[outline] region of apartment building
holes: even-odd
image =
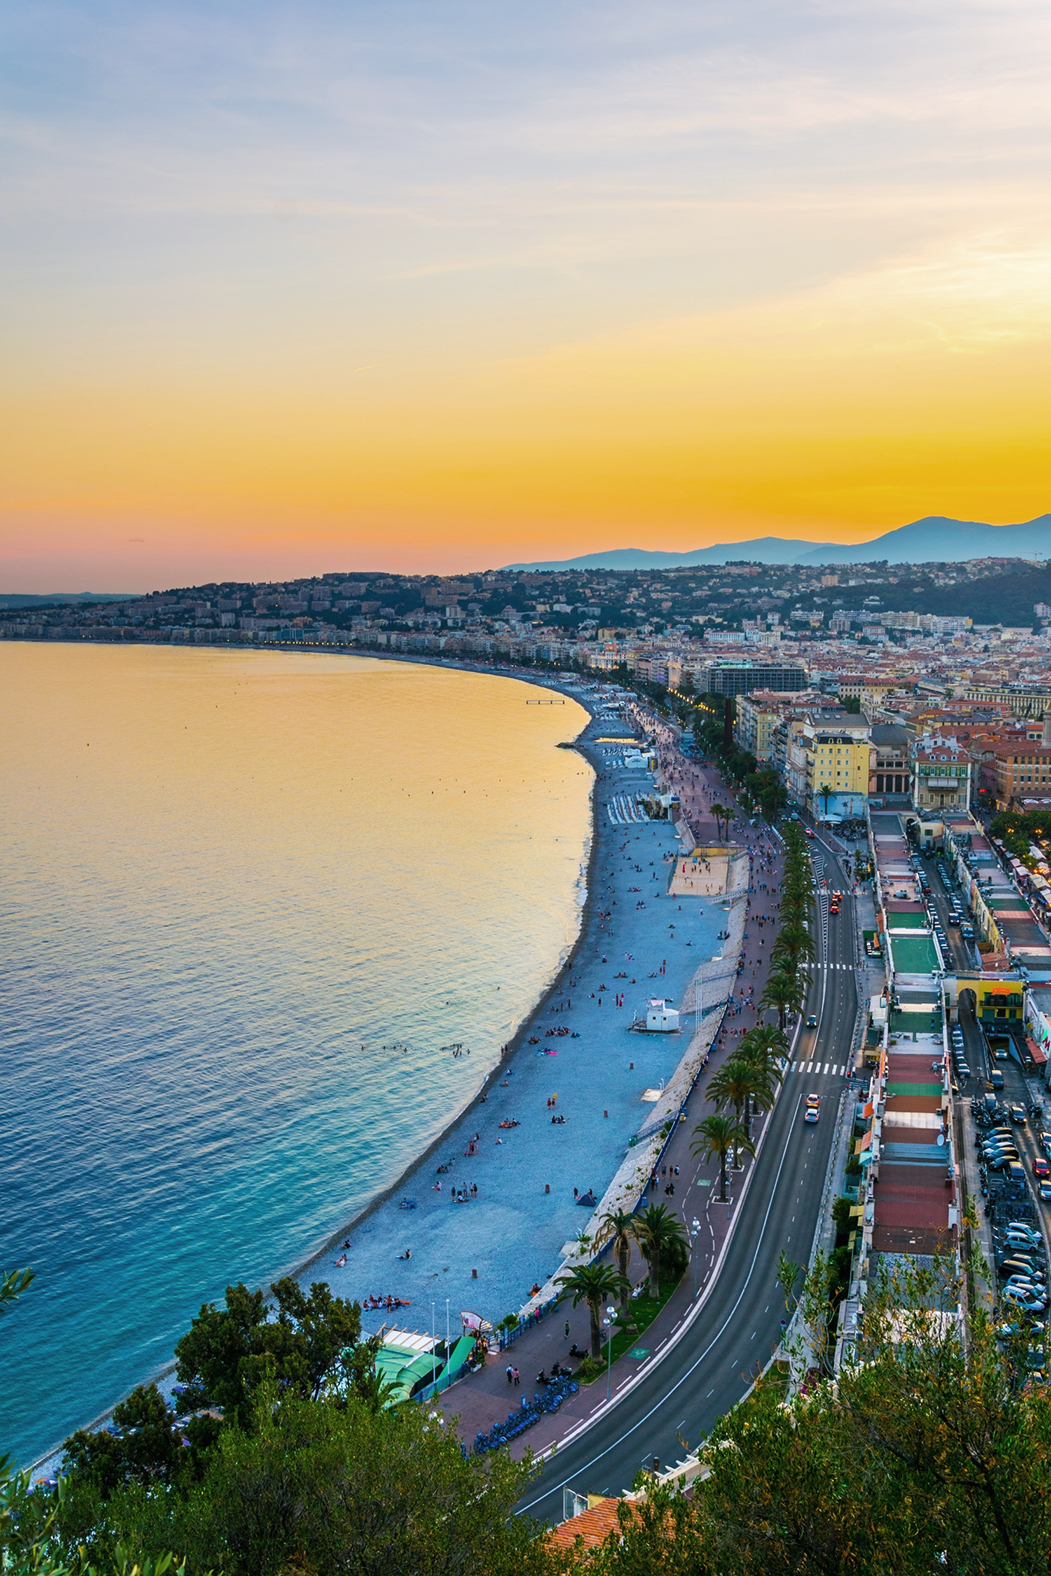
[[[785,697],[766,691],[756,691],[738,697],[736,709],[735,740],[739,747],[752,753],[760,763],[766,765],[773,763],[775,758],[775,736],[785,714]]]
[[[871,749],[870,754],[869,795],[887,798],[910,795],[912,779],[909,752],[911,737],[909,730],[901,724],[878,723],[871,725],[870,736]]]
[[[938,811],[965,811],[970,807],[973,764],[970,756],[954,738],[933,738],[926,734],[921,740],[914,742],[910,752],[910,764],[912,775],[912,802],[915,809],[927,813]]]
[[[807,716],[797,730],[793,728],[789,744],[787,783],[790,795],[806,806],[815,817],[851,818],[864,814],[869,792],[871,746],[869,722],[866,717],[839,712],[831,715],[814,712]]]
[[[1042,799],[1051,797],[1051,746],[1029,739],[1017,738],[994,746],[986,755],[997,809],[1002,811],[1021,804],[1028,799]]]

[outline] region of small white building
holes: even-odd
[[[668,1033],[677,1032],[679,1028],[679,1013],[666,999],[654,999],[647,1002],[646,1027],[647,1032]]]

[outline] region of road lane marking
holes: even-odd
[[[736,1300],[723,1323],[705,1348],[671,1388],[655,1402],[648,1412],[598,1454],[564,1479],[545,1488],[541,1494],[517,1513],[522,1515],[547,1498],[549,1494],[556,1493],[570,1482],[570,1478],[587,1472],[651,1418],[680,1388],[707,1357],[731,1323],[750,1283],[762,1246],[783,1168],[790,1149],[786,1143],[776,1174],[754,1254],[747,1275]],[[800,1094],[789,1125],[790,1132],[803,1099]],[[566,1441],[562,1440],[562,1450],[566,1448]],[[699,1313],[702,1303],[695,1305]],[[713,1388],[706,1399],[715,1393]]]

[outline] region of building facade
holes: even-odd
[[[971,801],[972,760],[954,739],[933,739],[928,738],[915,742],[909,755],[912,775],[912,804],[920,812],[969,809]]]

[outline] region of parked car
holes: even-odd
[[[1022,1221],[1010,1221],[1005,1228],[1005,1236],[1025,1236],[1035,1245],[1041,1246],[1043,1241],[1042,1235],[1036,1226],[1028,1222]]]
[[[999,1260],[999,1274],[1009,1277],[1016,1273],[1027,1273],[1035,1276],[1040,1268],[1034,1255],[1019,1248],[1015,1248],[1005,1253]]]
[[[1028,1312],[1041,1312],[1047,1307],[1047,1296],[1042,1294],[1028,1294],[1022,1287],[1005,1287],[1002,1295],[1022,1309]]]

